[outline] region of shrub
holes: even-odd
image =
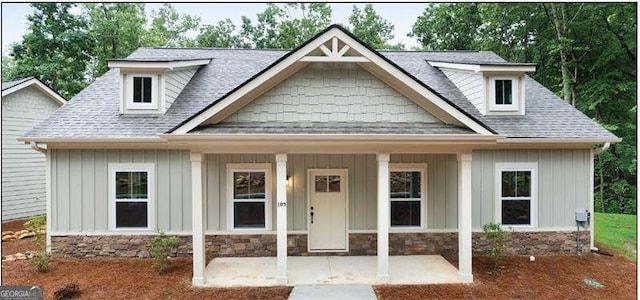
[[[57,300],[68,299],[77,297],[80,293],[80,289],[78,285],[75,283],[69,283],[58,288],[54,293],[54,298]]]
[[[163,273],[169,270],[171,266],[171,261],[169,260],[169,256],[171,252],[171,249],[174,249],[180,246],[181,242],[177,237],[173,236],[168,236],[160,229],[156,232],[159,234],[151,239],[149,245],[150,255],[154,260],[151,265],[152,268],[156,270],[160,273]]]
[[[49,266],[49,257],[45,250],[42,250],[34,252],[33,256],[30,260],[30,263],[35,267],[37,271],[43,273],[47,271]]]
[[[30,231],[34,232],[35,236],[34,237],[34,244],[37,246],[43,246],[43,241],[42,237],[46,230],[46,215],[42,214],[43,215],[36,215],[29,218],[24,224],[25,228]]]
[[[509,242],[511,238],[511,230],[507,230],[503,229],[501,225],[492,222],[492,223],[485,224],[482,228],[489,242],[489,249],[486,251],[490,258],[493,270],[497,269],[499,264],[503,259]]]

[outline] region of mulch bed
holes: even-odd
[[[3,285],[38,285],[43,286],[46,299],[51,299],[56,289],[68,283],[77,283],[81,291],[80,298],[103,299],[223,299],[227,300],[236,299],[287,299],[292,288],[289,287],[251,288],[192,288],[191,283],[192,265],[190,259],[175,259],[173,268],[167,273],[160,275],[150,267],[151,259],[66,259],[62,260],[53,260],[47,273],[38,273],[27,262],[18,261],[3,263],[2,270]]]
[[[538,256],[535,262],[530,262],[528,256],[517,256],[507,257],[499,270],[490,272],[488,256],[473,256],[474,284],[379,286],[373,287],[379,299],[517,299],[637,299],[637,284],[636,279],[637,267],[634,263],[623,258],[598,255],[594,254],[586,254],[582,256],[568,255]],[[583,281],[588,278],[593,279],[607,287],[605,288],[595,288],[588,285]]]
[[[20,220],[15,220],[4,222],[2,224],[2,231],[16,231],[24,229],[24,223],[28,220],[26,219],[18,219]]]
[[[34,246],[34,240],[31,236],[30,238],[26,238],[17,240],[11,240],[6,242],[2,242],[2,255],[4,256],[13,254],[21,252],[29,251],[38,250],[36,246]],[[6,222],[2,224],[2,231],[17,231],[25,229],[23,225],[26,219],[22,220],[18,220]]]

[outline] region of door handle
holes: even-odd
[[[313,220],[314,212],[311,212],[310,215],[310,219],[311,217],[310,222],[312,224],[313,224]]]

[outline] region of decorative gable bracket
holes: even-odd
[[[327,43],[331,42],[331,50],[326,44],[321,44],[316,50],[312,51],[306,56],[301,58],[300,61],[307,62],[370,62],[370,60],[363,56],[359,53],[354,50],[348,45],[336,37],[334,37]],[[317,54],[325,54],[323,56]]]

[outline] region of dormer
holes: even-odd
[[[441,70],[451,81],[477,108],[484,115],[525,115],[525,80],[526,72],[534,72],[536,68],[535,64],[523,63],[467,63],[451,62],[429,61],[430,65]]]
[[[209,63],[211,59],[177,60],[134,60],[127,59],[123,60],[110,60],[107,65],[111,68],[118,68],[120,73],[120,114],[145,114],[152,115],[164,114],[169,108],[200,67]]]

